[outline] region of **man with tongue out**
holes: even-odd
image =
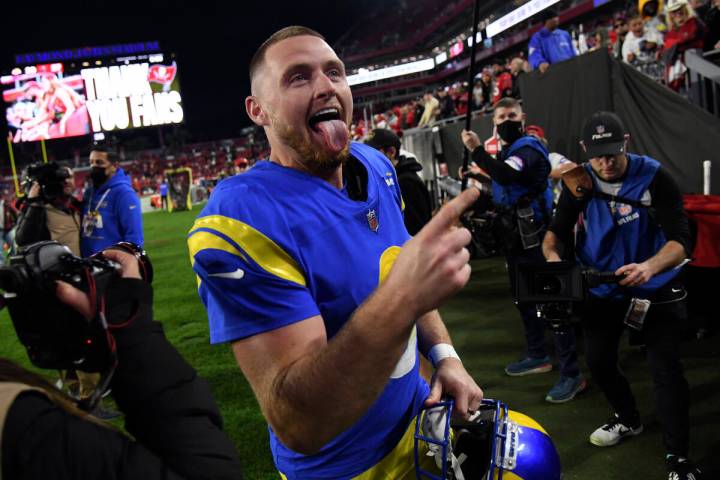
[[[304,27],[288,27],[272,35],[258,50],[250,64],[251,94],[245,102],[251,120],[265,129],[271,148],[269,160],[259,162],[248,172],[221,182],[187,236],[192,263],[199,280],[199,294],[208,311],[211,343],[231,343],[239,367],[251,385],[270,428],[270,444],[276,466],[284,478],[414,478],[413,427],[419,409],[449,395],[455,399],[455,412],[463,418],[479,407],[483,393],[463,367],[436,308],[467,283],[470,274],[467,230],[455,226],[461,213],[478,198],[473,188],[449,203],[412,240],[403,225],[401,194],[392,164],[379,151],[348,139],[353,103],[343,64],[320,34]],[[418,374],[421,353],[432,362],[436,369],[430,385]]]

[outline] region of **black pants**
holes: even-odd
[[[687,316],[685,302],[679,301],[672,303],[651,305],[644,322],[643,330],[639,333],[647,348],[648,359],[654,383],[657,411],[663,430],[664,443],[668,453],[687,457],[689,446],[689,387],[684,375],[678,350],[682,328]],[[595,382],[601,389],[614,410],[624,420],[629,422],[638,417],[637,406],[626,377],[621,373],[618,363],[618,350],[620,339],[625,329],[623,321],[630,301],[614,301],[594,298],[586,303],[582,316],[586,343],[586,355],[588,366]]]

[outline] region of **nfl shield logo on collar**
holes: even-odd
[[[379,225],[377,215],[376,216],[375,210],[369,210],[367,214],[367,219],[369,227],[373,232],[377,232],[379,228]]]

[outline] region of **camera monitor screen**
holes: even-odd
[[[11,74],[0,77],[3,99],[6,105],[6,118],[12,139],[14,143],[62,138],[143,127],[182,123],[184,115],[178,77],[178,66],[172,57],[161,54],[152,54],[123,58],[33,65],[13,68]]]

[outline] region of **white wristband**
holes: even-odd
[[[437,367],[437,364],[442,360],[449,357],[458,359],[461,362],[460,358],[452,345],[444,343],[434,345],[428,352],[428,357],[434,367]]]

